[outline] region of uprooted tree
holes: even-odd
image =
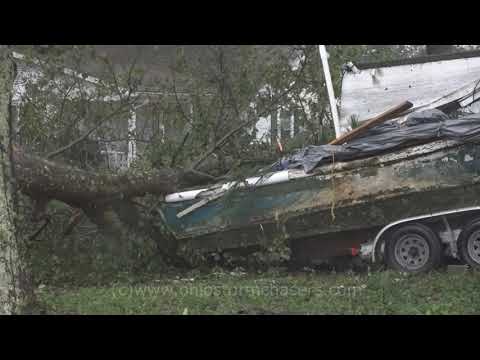
[[[129,219],[137,210],[132,200],[146,194],[161,195],[185,186],[192,185],[217,178],[198,170],[205,163],[211,162],[208,158],[233,139],[234,135],[242,134],[245,127],[252,124],[252,119],[241,118],[242,104],[237,103],[234,93],[237,89],[231,85],[220,89],[205,84],[212,80],[198,76],[194,85],[200,94],[197,98],[196,108],[203,106],[213,120],[192,119],[181,101],[177,82],[170,87],[166,85],[153,97],[138,90],[138,79],[134,79],[134,68],[129,68],[124,77],[116,72],[110,64],[106,63],[105,82],[90,83],[80,76],[63,76],[58,80],[56,75],[63,70],[65,60],[46,58],[32,62],[40,71],[26,79],[17,118],[17,143],[13,152],[15,169],[18,173],[20,191],[34,201],[33,219],[39,220],[46,219],[47,205],[51,200],[57,200],[79,210],[111,238],[118,240],[125,239],[125,230],[119,215],[118,206],[129,208]],[[107,171],[78,156],[82,151],[88,152],[84,145],[89,141],[95,145],[133,140],[156,150],[143,152],[151,157],[138,160],[140,164],[120,173]],[[151,113],[173,104],[175,108],[169,120],[176,123],[170,129],[183,125],[188,129],[182,132],[180,142],[173,134],[165,139],[165,135],[150,131],[148,139],[140,138],[141,134],[117,131],[126,124],[125,118],[131,114],[132,110],[145,109]],[[212,133],[212,138],[201,139],[206,130]],[[163,94],[169,92],[174,94],[166,102]],[[74,55],[69,58],[70,63],[80,62]],[[199,104],[206,96],[208,104]],[[216,113],[217,106],[222,109]],[[196,158],[192,157],[194,150]]]
[[[113,242],[129,242],[128,229],[130,225],[141,231],[144,225],[139,209],[152,206],[137,200],[149,194],[158,197],[181,188],[245,175],[270,162],[278,155],[275,150],[276,116],[282,112],[295,113],[298,135],[287,138],[286,148],[327,141],[333,134],[318,53],[317,46],[294,46],[279,49],[254,46],[213,46],[205,48],[201,56],[194,58],[179,53],[167,80],[155,81],[155,86],[145,87],[142,81],[146,73],[133,63],[127,69],[119,69],[106,58],[100,58],[87,47],[60,48],[49,54],[38,55],[23,47],[24,58],[17,60],[17,69],[22,61],[23,72],[16,75],[19,89],[14,90],[15,109],[14,114],[15,131],[11,135],[13,143],[11,150],[19,190],[32,201],[31,218],[42,224],[24,238],[27,242],[37,238],[49,223],[48,204],[54,199],[75,209],[62,232],[66,236],[78,223],[78,219],[85,217]],[[371,52],[376,56],[403,52],[404,48],[375,51],[365,46],[330,46],[330,52],[335,86],[340,86],[340,66],[345,59],[353,60]],[[113,149],[138,154],[127,170],[106,169],[101,154]],[[272,119],[272,133],[266,141],[257,137],[255,123],[261,118]],[[96,63],[97,78],[82,75],[89,71],[85,64]],[[135,132],[128,127],[133,112],[138,119]],[[159,244],[174,253],[176,248],[169,241]],[[125,248],[120,246],[120,256]]]
[[[118,242],[125,242],[127,237],[125,223],[138,216],[138,202],[134,200],[147,194],[162,195],[187,186],[236,176],[235,169],[258,157],[259,149],[268,156],[274,155],[270,147],[256,140],[253,129],[257,118],[267,116],[304,88],[306,67],[312,57],[312,49],[300,49],[304,54],[296,68],[292,69],[290,63],[293,52],[271,59],[273,52],[259,51],[253,47],[211,47],[202,63],[193,64],[180,56],[174,65],[172,81],[157,86],[155,93],[143,91],[139,88],[141,74],[132,67],[120,75],[107,60],[103,81],[92,81],[80,75],[84,54],[74,50],[55,58],[31,58],[32,66],[40,70],[25,79],[23,91],[20,95],[22,106],[18,108],[16,142],[13,153],[20,191],[34,201],[32,219],[48,221],[47,206],[51,200],[62,201],[83,214],[106,235]],[[90,159],[78,158],[82,151],[88,153],[87,142],[98,147],[92,152],[97,153],[100,145],[133,141],[143,150],[128,171],[115,172],[107,171]],[[134,132],[120,131],[133,111],[144,114],[146,119]],[[161,124],[162,131],[151,131],[158,112],[165,114]],[[57,74],[64,72],[65,63],[76,65],[75,74],[70,73],[58,79]],[[128,220],[121,214],[128,213]]]

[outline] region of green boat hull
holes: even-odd
[[[286,182],[270,185],[237,189],[224,196],[205,205],[180,218],[176,215],[196,203],[199,199],[174,203],[163,203],[160,208],[165,225],[177,241],[184,243],[193,248],[209,251],[240,248],[267,243],[276,239],[283,239],[293,242],[304,239],[316,241],[332,242],[332,250],[344,239],[342,246],[347,248],[364,242],[383,226],[397,220],[446,210],[480,205],[480,146],[474,143],[464,144],[447,141],[438,141],[371,158],[321,167],[308,177],[293,178]]]

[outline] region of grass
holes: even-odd
[[[105,286],[60,289],[46,286],[39,290],[39,298],[51,314],[238,314],[412,314],[417,315],[456,314],[480,314],[480,273],[466,272],[456,273],[440,272],[423,275],[410,276],[393,272],[380,272],[360,275],[350,274],[309,273],[293,274],[274,272],[259,274],[220,271],[207,274],[192,273],[181,276],[159,277],[141,281],[124,281]]]

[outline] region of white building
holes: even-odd
[[[422,109],[435,108],[448,111],[463,108],[476,112],[480,111],[480,84],[480,51],[468,51],[451,54],[433,55],[381,63],[355,64],[343,75],[340,103],[340,124],[343,133],[351,128],[352,119],[361,122],[367,120],[404,101],[410,101],[414,106],[409,112]]]

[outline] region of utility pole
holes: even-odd
[[[333,120],[335,128],[336,137],[338,138],[341,134],[339,119],[334,92],[333,86],[331,78],[326,49],[324,45],[319,45],[319,50],[323,68],[328,94],[331,110]]]

